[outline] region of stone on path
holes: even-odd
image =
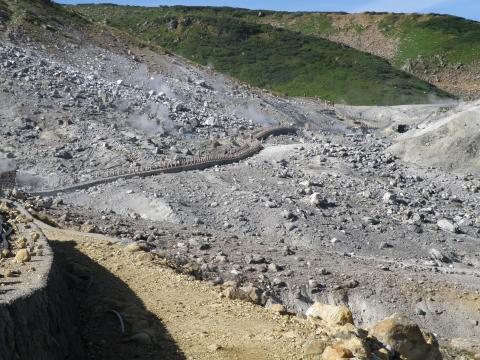
[[[319,302],[315,302],[306,312],[307,317],[316,319],[320,319],[324,321],[328,324],[335,325],[344,325],[348,323],[353,324],[353,317],[351,311],[347,307],[343,305],[339,306],[324,304]]]
[[[27,249],[21,249],[16,253],[15,260],[16,262],[21,263],[27,262],[31,260],[31,258],[30,254]]]

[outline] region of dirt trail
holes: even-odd
[[[143,251],[128,253],[125,247],[104,239],[100,240],[93,235],[58,229],[39,223],[55,250],[65,262],[64,267],[73,273],[69,275],[76,280],[82,298],[80,309],[83,324],[81,332],[87,342],[90,358],[101,359],[293,359],[302,359],[302,346],[307,338],[315,331],[311,324],[298,318],[273,314],[269,310],[243,302],[222,298],[219,290],[205,283],[193,280],[159,264],[159,260],[153,260]],[[117,310],[125,319],[125,335],[121,336],[119,321],[109,309]],[[126,341],[134,334],[135,341]]]

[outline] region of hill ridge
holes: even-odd
[[[430,102],[432,98],[448,98],[447,93],[394,67],[383,59],[331,41],[251,20],[254,16],[258,19],[265,18],[263,12],[225,8],[183,7],[164,7],[152,8],[99,5],[83,5],[74,8],[87,17],[135,36],[145,42],[163,47],[186,58],[256,86],[292,96],[319,97],[337,102],[361,105],[383,104],[387,105]]]

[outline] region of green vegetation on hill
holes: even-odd
[[[454,16],[434,14],[396,14],[367,12],[362,14],[328,13],[283,13],[265,14],[260,19],[245,15],[249,20],[264,23],[309,35],[325,38],[352,46],[362,51],[382,56],[397,68],[401,69],[412,61],[420,60],[420,66],[408,67],[410,71],[423,79],[436,82],[437,74],[446,74],[442,86],[456,92],[470,95],[480,61],[480,23]],[[470,82],[453,85],[466,78],[471,78]],[[395,51],[389,51],[393,47]]]
[[[480,59],[480,23],[456,17],[441,15],[431,15],[427,16],[417,15],[409,15],[391,14],[380,23],[380,30],[389,35],[400,39],[399,51],[393,62],[399,66],[404,64],[407,59],[414,59],[420,55],[425,58],[427,62],[437,56],[444,56],[451,63],[458,63],[469,64]]]
[[[86,16],[135,36],[148,43],[158,45],[198,63],[209,66],[253,85],[294,96],[319,96],[326,99],[360,105],[419,103],[428,102],[431,96],[448,97],[446,93],[425,82],[394,68],[385,60],[320,38],[255,22],[258,17],[258,11],[226,8],[182,7],[162,7],[152,8],[106,5],[82,5],[74,8]],[[262,12],[262,16],[277,16],[272,12]],[[327,29],[328,23],[318,22],[318,26]],[[317,26],[317,22],[312,22],[311,26]]]
[[[480,97],[480,88],[478,84],[477,75],[480,69],[480,23],[478,22],[452,16],[435,14],[397,14],[368,12],[360,14],[332,13],[284,13],[266,13],[261,17],[243,16],[249,20],[267,24],[345,44],[362,51],[383,57],[398,69],[404,69],[424,80],[428,81],[445,90],[472,99]]]
[[[328,37],[336,34],[347,33],[361,37],[365,30],[365,18],[369,18],[369,23],[375,24],[378,31],[394,40],[399,40],[399,51],[393,59],[389,59],[399,66],[403,65],[407,59],[414,59],[420,55],[427,59],[440,55],[445,56],[449,62],[469,64],[480,59],[480,23],[455,16],[432,14],[423,15],[419,14],[400,14],[376,13],[370,12],[362,14],[330,13],[300,13],[272,12],[264,13],[261,18],[253,17],[251,13],[243,13],[242,17],[252,21],[266,23],[310,35]],[[363,36],[371,36],[370,33]]]
[[[64,7],[57,4],[49,0],[0,0],[0,21],[9,28],[17,30],[29,35],[32,38],[40,41],[42,34],[41,28],[45,29],[47,28],[51,31],[55,31],[64,26],[72,26],[85,31],[90,24],[88,20],[82,17],[76,12],[66,11]]]
[[[8,20],[10,16],[10,12],[8,7],[6,3],[2,0],[0,0],[0,20],[4,21]]]

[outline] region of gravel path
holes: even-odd
[[[77,276],[88,268],[91,284],[82,297],[83,315],[86,324],[82,335],[86,338],[90,353],[108,359],[147,359],[167,353],[169,359],[181,358],[196,359],[300,359],[303,352],[301,348],[308,333],[312,334],[313,326],[302,320],[294,317],[276,315],[265,309],[245,302],[223,299],[219,290],[205,283],[192,280],[152,261],[144,252],[126,252],[124,247],[93,235],[54,228],[42,225],[42,229],[53,244],[55,251],[63,252]],[[114,316],[106,309],[115,309],[125,318],[127,335],[121,337],[120,326]],[[125,336],[136,341],[124,342]],[[149,343],[145,348],[142,342]]]

